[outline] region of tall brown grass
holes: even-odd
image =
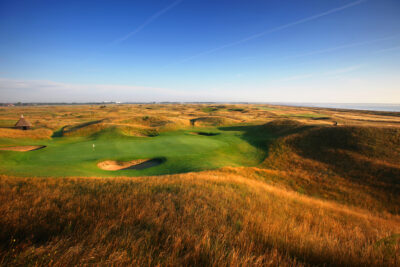
[[[400,229],[400,217],[388,215],[381,217],[362,209],[351,208],[332,202],[315,199],[252,179],[229,173],[208,171],[201,173],[131,179],[53,179],[0,177],[0,188],[0,263],[4,265],[98,265],[175,266],[180,265],[203,266],[297,266],[320,265],[386,266],[399,266],[399,245],[397,233]]]
[[[261,165],[261,168],[280,170],[280,174],[274,181],[304,194],[365,208],[374,211],[384,211],[399,215],[400,209],[400,188],[398,182],[400,175],[400,130],[388,128],[362,127],[304,127],[304,125],[291,123],[284,127],[280,128],[280,134],[284,134],[270,146],[269,155]],[[281,131],[286,128],[289,133]]]
[[[0,128],[0,138],[11,138],[32,139],[50,139],[50,138],[53,133],[51,130],[42,128],[38,129],[30,130],[22,131],[24,130],[14,129],[4,128]]]

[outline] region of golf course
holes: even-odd
[[[0,266],[74,266],[78,265],[123,266],[328,266],[398,266],[400,246],[400,113],[255,104],[102,104],[98,105],[51,105],[0,107]]]
[[[37,150],[24,152],[16,151],[0,151],[0,168],[4,174],[24,176],[48,176],[57,177],[80,176],[92,177],[99,176],[137,176],[170,174],[214,169],[225,166],[254,166],[260,163],[265,157],[265,152],[242,139],[243,131],[226,131],[215,128],[200,129],[219,134],[211,136],[192,133],[196,129],[166,132],[154,137],[138,137],[126,136],[112,129],[106,129],[87,137],[57,137],[50,140],[23,140],[1,139],[0,145],[16,146],[33,145],[41,145],[46,147]],[[162,163],[160,165],[140,170],[129,169],[110,172],[98,168],[97,164],[104,160],[127,161],[135,159],[161,159]]]
[[[288,0],[284,1],[250,0],[158,0],[126,1],[0,0],[0,267],[126,267],[400,267],[400,0]]]

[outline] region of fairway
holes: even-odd
[[[49,140],[24,140],[0,139],[0,146],[11,145],[44,145],[48,147],[40,150],[26,152],[0,151],[0,167],[3,174],[22,176],[52,176],[56,177],[77,176],[134,176],[170,174],[219,168],[225,166],[249,166],[256,165],[264,159],[265,155],[264,151],[251,145],[242,138],[243,132],[239,131],[220,131],[216,129],[208,129],[221,134],[212,136],[194,135],[187,131],[176,131],[163,133],[156,137],[132,137],[119,135],[108,130],[89,137],[60,137]],[[127,170],[109,171],[102,170],[97,167],[97,163],[106,160],[112,160],[125,161],[137,159],[151,159],[158,158],[163,160],[162,164],[149,168],[139,170],[131,169]]]

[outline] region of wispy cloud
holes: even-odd
[[[354,65],[341,68],[332,70],[322,73],[322,75],[327,76],[332,76],[336,75],[341,74],[352,72],[360,69],[364,67],[366,65],[362,64],[358,64],[360,65]]]
[[[143,23],[135,29],[124,36],[113,41],[112,44],[117,44],[122,42],[128,39],[141,31],[148,25],[154,21],[162,15],[173,8],[174,7],[182,2],[184,0],[177,0],[170,5],[161,10],[157,12],[151,16]]]
[[[288,59],[292,59],[310,56],[315,55],[323,54],[354,47],[365,46],[365,45],[377,43],[389,40],[392,40],[400,37],[400,34],[394,34],[396,35],[392,35],[380,38],[358,42],[350,43],[322,49],[314,50],[302,53],[295,55],[282,57],[281,59],[285,60]],[[383,52],[400,49],[400,45],[399,47],[395,47],[386,49],[384,49],[374,52],[377,53]],[[260,55],[258,56],[251,56],[243,57],[240,59],[246,60],[259,59]],[[265,57],[270,57],[274,55],[273,53],[269,53],[261,56]]]
[[[232,100],[232,96],[227,94],[230,90],[226,92],[216,92],[215,90],[204,88],[200,90],[188,90],[186,86],[181,88],[176,87],[172,88],[165,87],[112,84],[82,84],[58,82],[49,80],[24,80],[4,78],[0,78],[0,102],[75,102],[79,103],[86,102],[116,101],[127,102],[141,102],[164,101],[215,101]],[[236,98],[239,102],[240,97]]]
[[[306,79],[316,77],[320,77],[333,76],[346,73],[352,72],[357,70],[365,66],[366,65],[360,64],[358,65],[354,65],[336,69],[330,70],[324,72],[312,73],[308,73],[290,76],[277,80],[274,81],[277,82],[285,82],[289,81]]]
[[[382,53],[392,51],[400,50],[400,46],[395,46],[397,47],[392,47],[379,50],[374,53]]]
[[[304,74],[289,76],[275,81],[279,82],[283,82],[297,80],[310,78],[316,75],[314,74],[316,73],[311,73],[307,74]]]
[[[79,84],[65,83],[46,80],[20,80],[4,78],[0,78],[0,94],[2,97],[0,101],[12,102],[16,102],[20,101],[25,102],[64,102],[107,101],[155,101],[169,99],[169,96],[176,97],[182,92],[163,88],[128,85],[102,84]]]
[[[302,57],[314,55],[327,53],[348,48],[351,48],[376,43],[383,41],[394,39],[400,36],[399,34],[395,34],[397,35],[393,35],[385,37],[366,41],[358,42],[348,44],[337,46],[324,49],[316,50],[305,53],[292,56],[285,57],[285,59],[289,59]]]
[[[325,16],[356,6],[368,0],[358,0],[342,6],[308,17],[301,19],[291,23],[286,24],[264,31],[257,33],[236,41],[208,50],[202,52],[192,56],[186,58],[176,63],[176,64],[183,63],[202,56],[210,54],[223,49],[231,47],[253,40],[261,37],[265,35],[283,30],[297,25],[312,21]]]

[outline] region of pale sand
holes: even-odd
[[[164,161],[160,159],[135,159],[137,160],[127,161],[121,161],[109,160],[101,162],[100,161],[97,165],[98,167],[104,170],[112,171],[121,170],[133,169],[137,169],[139,170],[148,168],[159,165]]]

